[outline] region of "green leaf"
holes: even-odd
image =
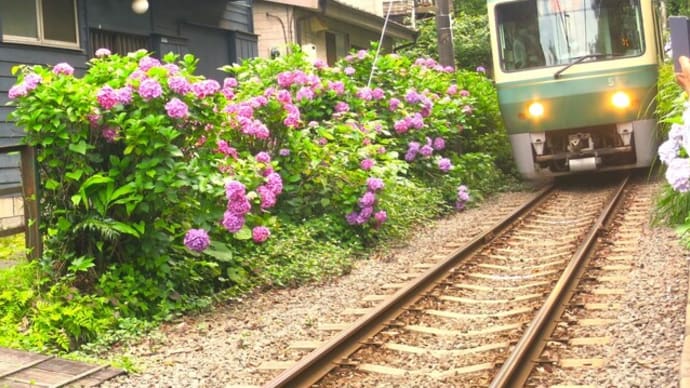
[[[70,179],[76,181],[78,181],[81,177],[83,174],[83,170],[78,170],[74,171],[65,173],[65,176]]]
[[[60,183],[54,179],[50,178],[46,180],[45,185],[46,189],[50,190],[54,190],[60,187]]]
[[[113,221],[111,225],[113,229],[114,229],[122,233],[131,235],[135,237],[140,237],[140,233],[137,230],[130,226],[124,223],[116,221]]]
[[[75,207],[78,207],[81,202],[82,198],[82,196],[78,194],[76,194],[72,196],[71,199],[72,202]]]
[[[76,144],[70,144],[68,147],[69,150],[78,153],[82,155],[85,155],[88,147],[87,143],[83,140]]]
[[[245,225],[239,231],[234,234],[234,238],[238,240],[248,240],[252,238],[252,234],[250,229]]]
[[[233,262],[233,256],[232,252],[228,250],[224,250],[214,249],[210,247],[205,250],[202,252],[210,256],[219,261],[224,262]]]

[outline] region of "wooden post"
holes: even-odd
[[[39,178],[36,160],[36,155],[35,148],[26,146],[21,151],[21,168],[22,184],[24,207],[25,239],[28,251],[27,255],[29,260],[41,258],[42,254],[42,240],[39,228],[40,215],[39,210],[39,195],[38,184]]]
[[[437,14],[436,18],[437,28],[437,38],[439,54],[439,62],[442,66],[455,68],[455,61],[452,34],[451,18],[449,0],[437,0]]]

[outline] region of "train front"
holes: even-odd
[[[502,114],[510,138],[517,167],[523,176],[533,179],[584,171],[617,169],[649,166],[654,159],[657,147],[655,137],[656,122],[653,117],[659,61],[663,54],[657,4],[651,0],[488,0],[494,74]]]

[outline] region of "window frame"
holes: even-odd
[[[3,32],[1,33],[2,42],[7,43],[25,44],[49,47],[75,49],[80,49],[79,23],[77,9],[77,0],[71,0],[72,2],[74,17],[74,22],[75,42],[61,41],[45,39],[44,34],[44,22],[42,0],[34,0],[36,8],[37,38],[25,36],[7,34]]]

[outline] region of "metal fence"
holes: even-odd
[[[39,229],[39,205],[38,174],[35,149],[24,145],[14,145],[10,146],[0,146],[0,154],[4,154],[20,152],[20,160],[21,186],[5,188],[0,189],[0,197],[14,195],[21,195],[24,205],[24,221],[23,225],[0,230],[0,237],[10,236],[21,233],[25,233],[25,238],[28,258],[32,259],[39,258],[42,253],[42,240]]]

